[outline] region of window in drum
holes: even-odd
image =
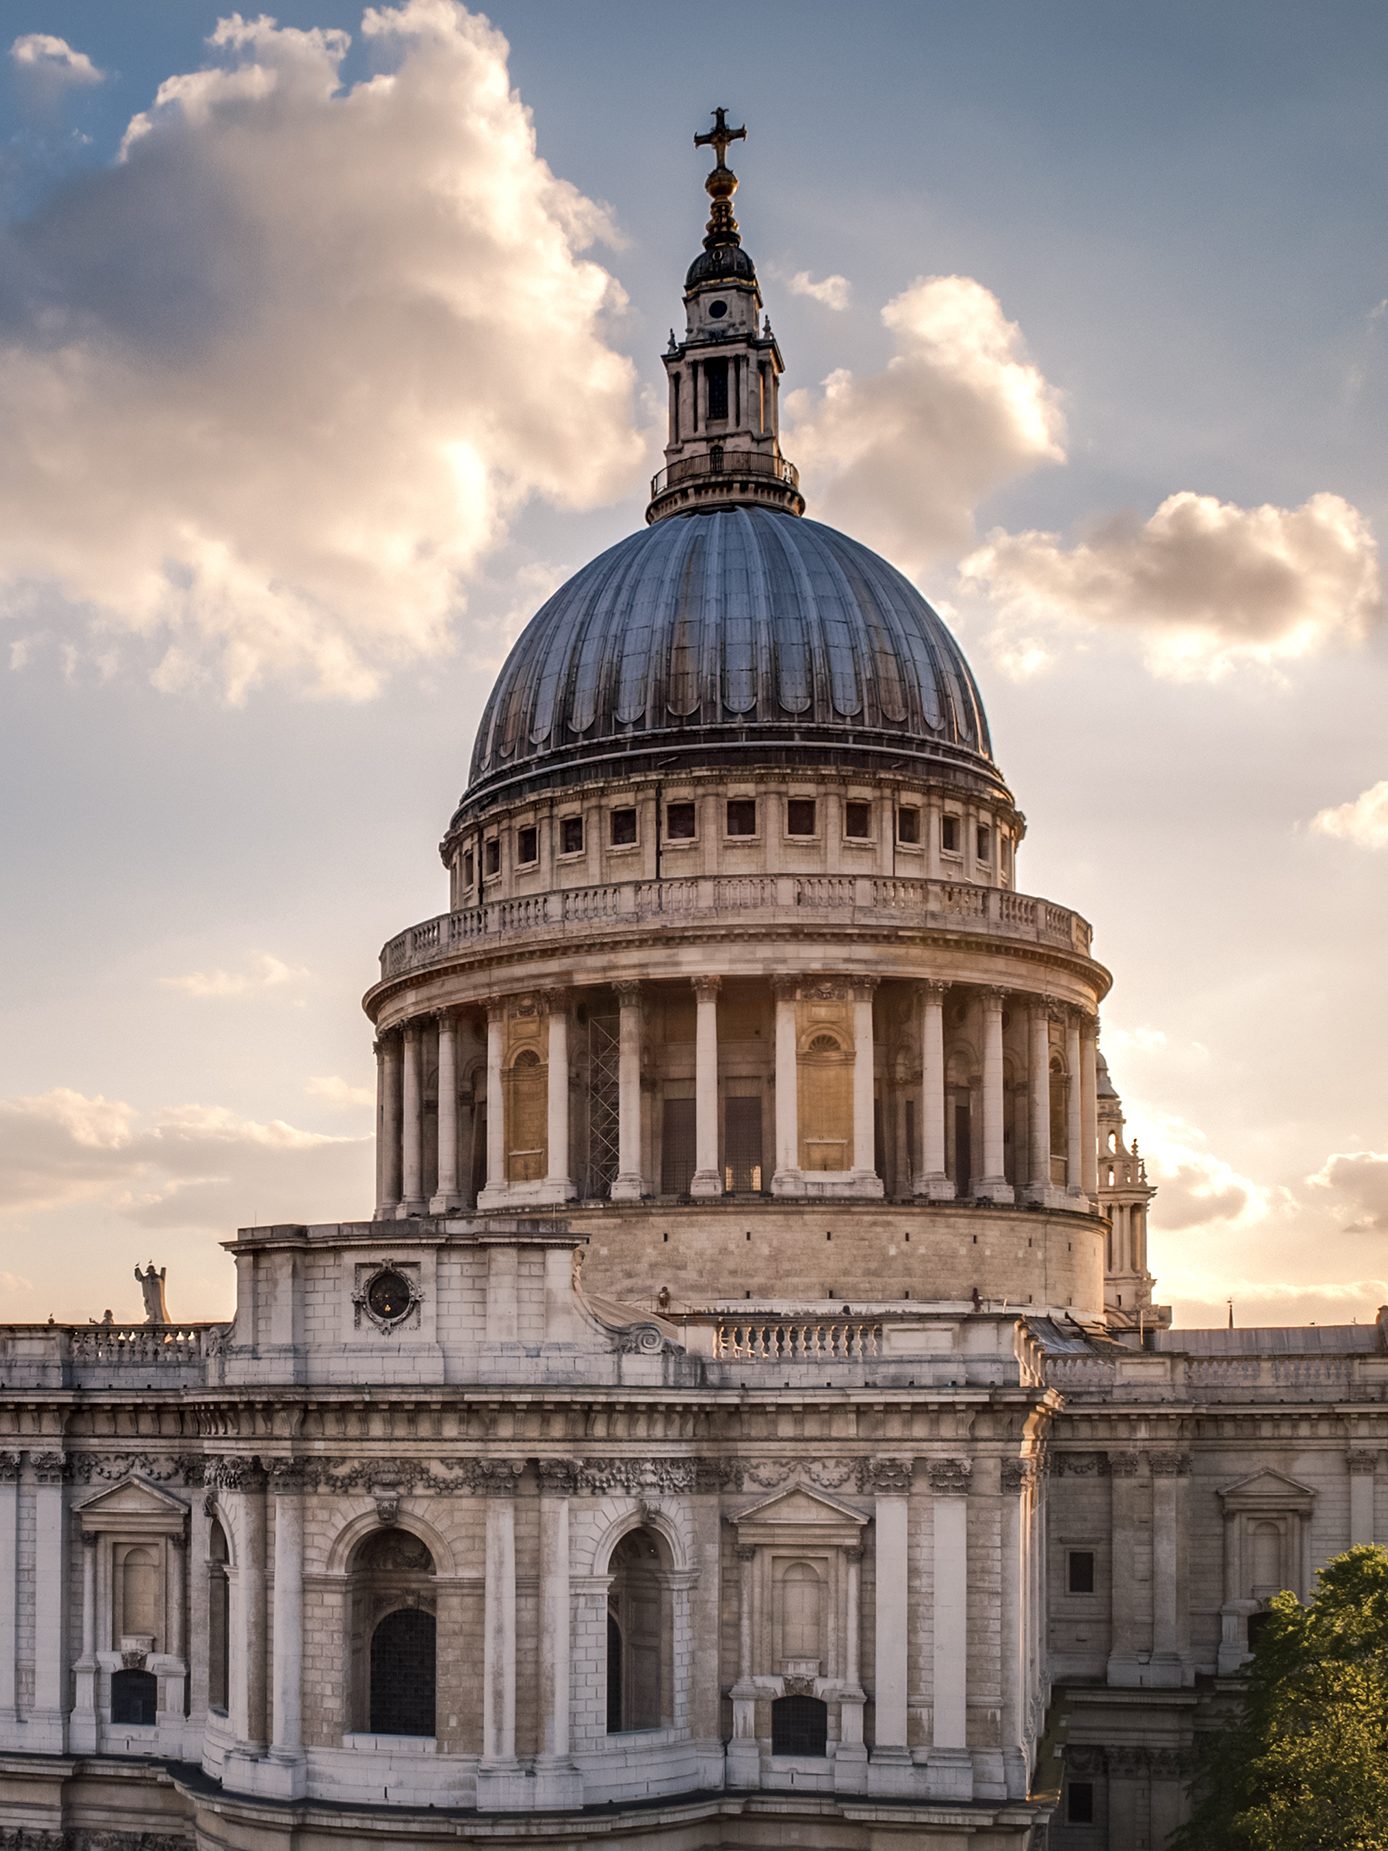
[[[538,859],[538,828],[533,825],[526,825],[518,829],[516,838],[517,848],[517,864],[522,867],[534,864]]]
[[[474,885],[475,877],[475,858],[472,850],[466,850],[463,857],[463,891],[470,891]]]
[[[153,1726],[157,1719],[158,1684],[155,1675],[143,1669],[123,1669],[113,1673],[111,1680],[111,1723],[138,1726]]]
[[[729,399],[728,363],[725,358],[706,362],[705,369],[707,392],[707,417],[710,422],[726,421],[728,417]]]
[[[1077,1825],[1092,1825],[1095,1821],[1095,1792],[1093,1782],[1073,1780],[1067,1784],[1066,1812],[1066,1823]]]
[[[815,799],[793,798],[787,801],[786,832],[789,837],[803,838],[814,837],[817,832],[817,804]]]
[[[431,1738],[435,1734],[436,1680],[436,1621],[433,1613],[418,1607],[400,1607],[382,1617],[372,1633],[370,1653],[370,1729],[372,1733]]]
[[[690,1189],[696,1165],[695,1131],[696,1127],[696,1107],[694,1098],[667,1098],[663,1103],[661,1158],[661,1188],[664,1195],[687,1195]]]
[[[958,816],[946,813],[941,820],[941,849],[944,854],[955,855],[960,854],[960,820]]]
[[[666,810],[666,836],[670,841],[690,841],[696,838],[696,810],[693,801],[677,801],[668,804]]]
[[[900,843],[907,845],[918,845],[920,841],[920,810],[913,806],[901,806],[897,812],[897,838]]]
[[[582,853],[584,846],[584,819],[580,814],[562,818],[560,825],[560,853],[565,855]]]
[[[635,845],[638,839],[637,812],[633,806],[614,809],[610,814],[609,839],[611,846],[617,847]]]
[[[758,1195],[763,1193],[762,1104],[759,1097],[730,1096],[724,1101],[724,1189],[730,1193],[742,1195]]]
[[[757,808],[755,799],[728,799],[726,806],[726,832],[729,837],[751,837],[757,834]]]
[[[500,873],[501,847],[499,838],[493,837],[487,840],[484,846],[484,862],[485,872],[488,877],[494,877]]]
[[[209,1531],[207,1576],[208,1582],[208,1634],[209,1702],[211,1708],[225,1714],[229,1706],[229,1656],[230,1622],[229,1552],[223,1526],[213,1517]]]
[[[507,1074],[508,1090],[506,1120],[507,1142],[507,1178],[511,1183],[540,1180],[545,1176],[547,1163],[547,1081],[545,1069],[534,1048],[526,1048],[517,1053]]]
[[[871,818],[871,804],[860,801],[850,801],[845,804],[845,818],[844,833],[849,840],[870,840],[872,835]]]
[[[1095,1551],[1087,1549],[1072,1549],[1067,1551],[1067,1590],[1070,1594],[1091,1595],[1096,1591],[1096,1570]]]
[[[772,1756],[800,1756],[821,1758],[827,1754],[827,1706],[822,1700],[802,1695],[790,1695],[775,1699],[772,1703]]]
[[[625,1534],[614,1549],[609,1562],[607,1700],[607,1727],[612,1733],[661,1728],[667,1714],[668,1637],[671,1625],[668,1578],[660,1546],[653,1532],[643,1527]]]
[[[992,847],[991,830],[988,825],[978,825],[976,831],[976,857],[979,862],[986,864],[991,862],[992,856]]]

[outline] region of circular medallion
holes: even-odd
[[[708,306],[708,314],[711,319],[718,319],[724,317],[728,312],[728,305],[726,301],[716,300]]]
[[[408,1280],[398,1270],[386,1268],[376,1274],[367,1286],[366,1297],[367,1307],[374,1317],[384,1324],[397,1322],[407,1314],[414,1302],[414,1294]]]

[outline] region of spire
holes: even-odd
[[[798,515],[804,509],[796,471],[779,453],[778,395],[783,363],[768,320],[762,325],[762,300],[754,263],[743,246],[731,203],[739,181],[725,159],[731,143],[747,139],[746,127],[729,128],[725,107],[713,110],[714,128],[694,136],[695,148],[712,147],[717,158],[704,183],[712,205],[701,252],[690,266],[685,281],[686,332],[682,341],[672,340],[663,358],[670,386],[669,428],[665,467],[653,481],[647,521],[702,509],[755,504]]]

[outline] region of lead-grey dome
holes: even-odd
[[[866,547],[830,527],[751,505],[664,519],[616,544],[569,579],[528,624],[500,672],[480,721],[467,793],[456,821],[503,790],[567,782],[602,769],[688,768],[756,761],[851,764],[951,767],[973,784],[1001,790],[979,692],[961,650],[942,620],[902,574]]]

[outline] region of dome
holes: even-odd
[[[703,251],[694,259],[686,275],[685,288],[687,292],[709,282],[722,282],[735,280],[756,283],[756,272],[751,256],[739,245],[718,245]]]
[[[568,782],[608,761],[629,770],[773,760],[847,764],[953,771],[975,786],[1001,791],[980,695],[963,653],[940,617],[901,573],[862,544],[822,524],[759,506],[738,506],[664,519],[616,544],[576,573],[530,621],[501,670],[480,722],[462,815],[506,789]]]

